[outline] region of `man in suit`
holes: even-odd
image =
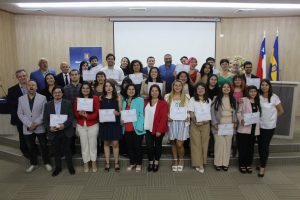
[[[17,79],[18,79],[18,83],[8,89],[7,101],[11,112],[11,119],[10,121],[11,125],[16,126],[19,134],[19,137],[20,149],[23,155],[27,158],[29,158],[29,151],[26,145],[23,133],[23,125],[19,118],[18,117],[17,113],[18,105],[18,98],[23,95],[27,94],[27,81],[28,77],[26,71],[23,69],[19,69],[21,70],[17,70],[15,74]]]
[[[23,132],[25,140],[26,145],[29,150],[30,160],[30,167],[26,169],[26,173],[30,173],[37,168],[37,156],[36,141],[36,137],[38,138],[41,149],[41,152],[44,164],[47,171],[51,171],[53,169],[49,163],[49,159],[47,147],[46,142],[46,138],[45,129],[43,123],[43,116],[44,106],[46,102],[46,97],[37,93],[37,85],[35,81],[29,80],[27,84],[27,94],[23,95],[24,96],[19,97],[18,104],[18,108],[17,112],[18,116],[23,125]]]
[[[70,80],[69,71],[70,68],[67,62],[63,62],[60,64],[60,68],[62,72],[57,75],[56,77],[56,81],[57,85],[61,85],[59,86],[63,87],[70,84]]]
[[[55,165],[55,169],[52,174],[52,176],[57,176],[61,172],[62,168],[61,155],[61,150],[63,146],[66,161],[69,172],[71,175],[75,175],[75,170],[73,166],[71,150],[72,137],[74,136],[74,131],[72,123],[74,119],[73,112],[73,108],[70,102],[66,99],[62,99],[63,95],[63,89],[59,86],[53,87],[52,94],[55,99],[45,104],[44,115],[45,127],[46,127],[49,139],[52,141],[52,145],[54,149]],[[67,117],[66,121],[62,122],[58,122],[57,126],[50,126],[50,115],[63,116]]]
[[[260,78],[252,74],[252,63],[250,61],[246,61],[244,64],[245,75],[244,73],[242,76],[247,86],[247,79],[256,78]]]
[[[48,69],[48,62],[46,58],[41,58],[38,63],[39,69],[38,69],[34,71],[30,74],[30,79],[35,81],[37,83],[38,91],[39,92],[43,90],[46,87],[45,82],[45,77],[48,73],[52,73],[55,77],[56,73],[55,70],[51,69]]]
[[[154,67],[155,63],[155,58],[153,56],[149,56],[147,59],[147,66],[142,69],[142,73],[144,74],[144,77],[147,77],[149,73],[151,68]]]

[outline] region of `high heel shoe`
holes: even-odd
[[[120,172],[120,168],[119,163],[115,163],[115,172]]]
[[[109,172],[110,168],[110,164],[108,163],[106,163],[104,170],[107,172]]]
[[[153,171],[153,164],[149,163],[148,166],[147,171],[149,172]]]

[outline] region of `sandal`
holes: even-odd
[[[115,172],[120,172],[120,168],[119,163],[115,163]]]
[[[104,170],[107,172],[109,172],[110,168],[110,164],[108,163],[106,163]]]

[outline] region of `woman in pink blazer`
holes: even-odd
[[[241,173],[252,173],[252,167],[251,167],[253,159],[254,147],[255,137],[260,134],[259,123],[248,124],[248,121],[245,122],[245,115],[253,114],[255,113],[260,116],[261,109],[259,100],[258,89],[254,86],[249,86],[246,91],[246,97],[242,98],[238,111],[237,116],[239,123],[237,130],[237,143],[239,155],[239,169]]]

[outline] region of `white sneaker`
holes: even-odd
[[[196,168],[195,169],[195,170],[201,173],[204,173],[204,168],[202,167],[198,167]]]
[[[52,170],[52,166],[49,164],[45,164],[45,167],[48,172],[51,172]]]
[[[178,166],[176,165],[172,165],[172,170],[173,172],[177,172],[178,170]]]
[[[36,165],[31,165],[25,170],[26,173],[30,173],[39,167]]]

